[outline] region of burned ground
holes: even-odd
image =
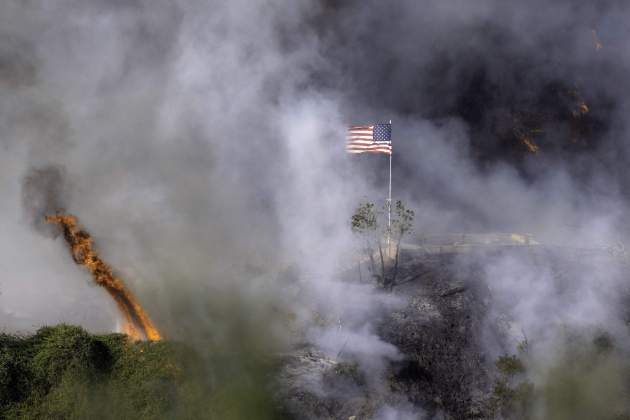
[[[489,419],[498,417],[503,397],[501,360],[514,360],[521,363],[517,356],[508,356],[515,352],[514,342],[527,343],[527,332],[497,306],[493,298],[493,287],[487,283],[483,266],[503,258],[518,258],[532,265],[550,267],[554,277],[554,287],[559,294],[573,293],[571,286],[574,267],[590,259],[602,264],[619,266],[626,274],[629,268],[624,260],[603,250],[595,252],[535,246],[478,249],[467,254],[407,252],[403,257],[399,283],[392,293],[405,299],[405,306],[384,315],[378,324],[378,333],[381,339],[396,346],[402,356],[390,363],[385,374],[385,386],[378,388],[369,387],[357,364],[347,358],[327,356],[314,347],[306,346],[287,356],[280,378],[280,397],[289,412],[298,418],[314,419],[333,418],[372,418],[383,405],[395,406],[410,404],[431,418],[441,415],[448,419]],[[620,286],[617,301],[610,301],[611,306],[621,305],[627,290]],[[522,413],[503,412],[503,416],[518,418]],[[508,389],[509,398],[516,398],[518,391]],[[593,339],[596,344],[602,335],[600,330]],[[526,381],[519,389],[530,389]],[[619,311],[620,320],[625,315]]]

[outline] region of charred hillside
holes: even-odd
[[[477,249],[466,254],[406,252],[402,259],[400,281],[392,293],[405,301],[403,306],[382,316],[376,329],[380,338],[400,350],[400,358],[389,363],[379,385],[370,384],[370,373],[362,370],[357,354],[327,355],[313,347],[303,347],[288,357],[280,377],[281,401],[296,418],[372,418],[384,415],[384,407],[397,407],[396,413],[425,413],[430,419],[439,416],[450,419],[532,418],[530,410],[537,402],[566,410],[577,418],[584,418],[577,410],[597,411],[598,418],[613,418],[621,412],[629,414],[630,402],[626,399],[613,407],[567,407],[567,402],[584,392],[596,374],[588,368],[603,362],[591,355],[578,360],[576,369],[584,376],[571,386],[571,376],[556,378],[565,394],[545,395],[547,377],[534,386],[527,379],[527,369],[534,369],[532,355],[545,346],[532,326],[522,323],[509,308],[498,304],[502,288],[488,280],[488,267],[506,260],[517,260],[529,266],[531,270],[549,270],[557,312],[572,310],[562,304],[577,298],[574,273],[577,266],[593,263],[618,267],[625,277],[630,271],[630,267],[623,261],[606,253],[541,247],[506,247],[501,249]],[[628,352],[627,343],[613,341],[609,332],[618,334],[615,322],[582,328],[565,324],[568,339],[578,346],[580,354],[592,352],[608,361]],[[623,324],[626,317],[622,303],[628,299],[628,287],[619,283],[608,296],[617,295],[609,304],[618,308],[618,324]],[[511,276],[519,277],[518,268],[514,267]],[[505,282],[511,284],[515,280],[506,278]],[[627,391],[627,385],[620,385],[623,391]],[[522,285],[535,288],[536,284]]]

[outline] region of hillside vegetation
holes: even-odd
[[[163,341],[155,342],[132,342],[123,334],[91,335],[80,327],[65,325],[41,328],[34,335],[23,337],[0,333],[0,419],[157,419],[180,418],[201,419],[271,418],[276,416],[268,395],[260,384],[265,381],[267,369],[257,366],[249,371],[245,378],[240,371],[230,373],[228,369],[210,369],[212,362],[203,359],[198,352],[180,343]]]

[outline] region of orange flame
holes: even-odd
[[[579,114],[586,114],[590,112],[590,110],[587,104],[583,100],[581,101],[580,101],[578,105],[579,110]]]
[[[95,282],[106,290],[115,301],[124,319],[123,331],[132,338],[138,340],[146,339],[154,341],[161,340],[162,336],[132,293],[119,278],[114,275],[111,269],[98,255],[92,247],[92,239],[89,233],[79,228],[76,216],[60,214],[46,217],[46,222],[58,224],[62,228],[64,236],[70,248],[73,259],[77,264],[85,266],[91,273]]]
[[[532,139],[526,136],[522,136],[521,139],[524,145],[528,148],[529,152],[534,153],[534,154],[538,152],[540,148]]]
[[[597,51],[601,50],[604,46],[599,37],[595,29],[592,29],[593,40],[595,49]]]

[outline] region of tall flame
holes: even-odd
[[[71,215],[58,214],[45,217],[47,222],[57,224],[62,228],[65,239],[69,246],[73,259],[77,264],[85,266],[91,273],[95,282],[106,290],[115,301],[124,321],[123,331],[134,339],[139,340],[146,339],[154,341],[162,339],[161,335],[135,297],[119,278],[114,275],[111,269],[98,255],[92,246],[92,238],[88,232],[79,228],[77,218]]]

